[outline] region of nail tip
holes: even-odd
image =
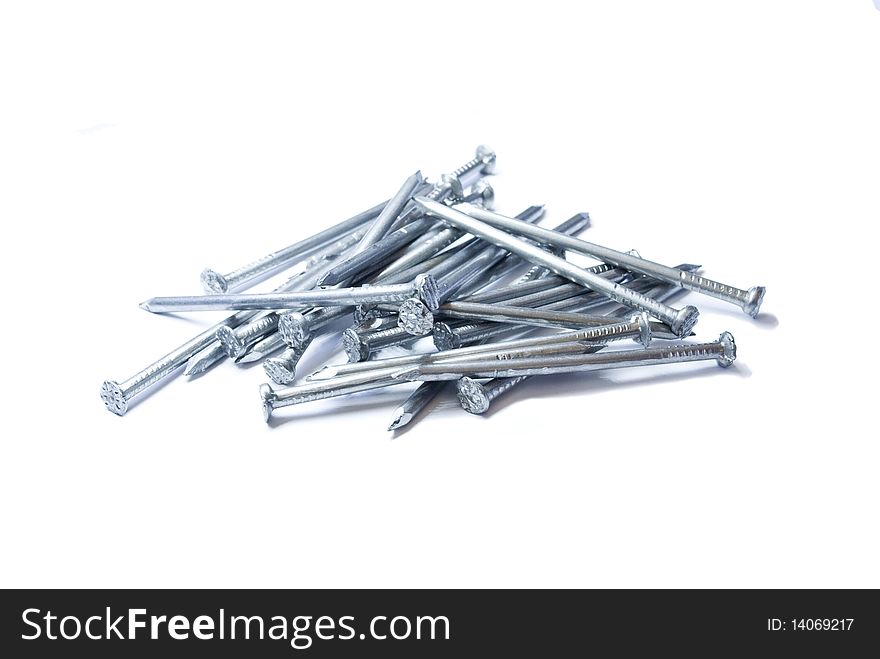
[[[183,373],[184,376],[191,377],[200,375],[207,371],[214,362],[215,364],[217,360],[211,362],[205,359],[200,359],[186,364]]]
[[[412,418],[412,415],[404,411],[400,411],[395,417],[392,421],[388,427],[389,432],[393,431],[405,426],[409,423]]]

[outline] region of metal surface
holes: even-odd
[[[131,399],[153,385],[166,378],[186,363],[188,359],[214,341],[217,329],[223,326],[235,326],[238,322],[242,322],[237,314],[212,326],[121,383],[108,379],[101,386],[101,397],[108,411],[121,416],[127,412]]]
[[[475,157],[451,173],[443,175],[440,182],[424,196],[440,203],[459,192],[478,177],[492,173],[495,167],[496,157],[494,151],[483,145],[476,148]],[[410,250],[386,267],[379,275],[380,279],[384,279],[392,275],[397,274],[427,259],[455,241],[462,234],[454,229],[439,227],[429,234],[414,250]],[[411,221],[423,215],[423,211],[413,204],[404,215],[406,221]]]
[[[268,384],[261,385],[259,389],[262,405],[264,418],[268,423],[275,409],[374,389],[406,383],[406,381],[395,377],[386,371],[379,373],[357,374],[328,381],[310,383],[289,387],[274,389]]]
[[[154,297],[140,304],[141,308],[154,313],[182,311],[231,310],[247,310],[260,309],[271,310],[315,306],[353,305],[363,303],[402,302],[410,298],[419,298],[430,308],[436,308],[438,292],[436,281],[429,275],[422,275],[409,284],[399,284],[299,291],[282,293],[205,295],[196,296]]]
[[[557,232],[572,236],[578,235],[590,227],[591,223],[589,213],[581,212],[576,214],[552,229]],[[491,272],[487,273],[485,280],[489,282],[504,276],[511,271],[523,264],[522,258],[513,254],[508,254]],[[523,274],[517,283],[524,283],[535,279],[539,279],[551,274],[547,269],[540,266],[532,266],[529,271]],[[475,286],[469,285],[461,290],[462,295],[474,292]],[[547,249],[545,245],[540,245],[542,249]],[[564,253],[560,253],[556,256],[564,256]]]
[[[309,344],[308,340],[303,346],[295,348],[286,348],[280,356],[266,359],[262,365],[265,372],[270,379],[277,384],[282,385],[288,385],[294,381],[296,373],[296,366],[303,355]]]
[[[250,344],[254,343],[277,329],[279,316],[275,311],[269,312],[258,318],[253,319],[247,323],[234,329],[223,327],[218,329],[216,336],[228,357],[235,359],[243,355]]]
[[[757,316],[766,291],[764,286],[756,286],[746,290],[741,289],[618,251],[538,227],[526,228],[511,218],[507,218],[491,211],[469,204],[461,204],[458,208],[462,213],[487,224],[521,236],[526,236],[563,249],[573,251],[679,286],[739,306],[744,312],[753,317]]]
[[[439,350],[447,350],[451,348],[470,345],[477,341],[508,334],[518,329],[505,324],[482,321],[457,325],[453,323],[437,322],[432,331],[434,343]],[[536,307],[548,311],[566,311],[582,313],[616,304],[604,296],[594,293],[575,296],[544,304],[547,299],[552,299],[555,294],[548,289],[547,298],[542,298]],[[669,284],[657,285],[656,280],[644,277],[621,285],[643,293],[657,300],[664,301],[670,297]],[[679,338],[663,323],[652,323],[652,331],[655,338]],[[609,265],[601,264],[588,270],[603,277],[609,277]],[[632,315],[632,308],[623,305],[619,311],[611,314],[613,318],[628,317]],[[683,269],[699,269],[698,265],[682,264],[676,267]],[[535,303],[538,299],[536,293],[521,299]],[[522,285],[523,289],[530,289],[537,284],[533,281]],[[564,278],[553,276],[546,278],[566,282]],[[515,298],[507,298],[513,302],[520,302]],[[515,292],[516,285],[509,288]],[[476,297],[467,299],[476,301]],[[532,306],[524,304],[520,306]]]
[[[508,305],[491,305],[475,303],[457,302],[451,302],[442,304],[438,312],[443,317],[470,320],[489,320],[493,322],[544,327],[577,329],[599,325],[607,324],[609,320],[606,316],[559,311],[553,311]]]
[[[692,330],[698,319],[699,311],[690,305],[682,309],[673,308],[618,285],[602,279],[572,264],[565,260],[461,212],[418,196],[415,201],[429,213],[496,245],[507,248],[512,252],[535,264],[543,266],[554,272],[604,295],[617,302],[644,311],[668,324],[679,337],[687,336]]]
[[[356,254],[365,250],[383,238],[388,232],[416,191],[424,182],[421,172],[417,171],[406,179],[398,191],[389,201],[369,227],[366,233],[354,250]]]
[[[285,292],[313,286],[316,278],[322,275],[333,263],[337,258],[359,240],[362,234],[360,230],[350,234],[314,256],[308,263],[305,270],[289,277],[271,292]],[[187,362],[184,371],[184,375],[189,376],[199,375],[227,357],[226,349],[218,339],[205,346],[190,357]],[[240,311],[229,318],[239,318],[236,327],[260,315],[259,311]]]
[[[663,347],[624,351],[603,351],[592,354],[574,355],[556,355],[545,357],[519,358],[504,361],[481,359],[425,365],[395,372],[394,377],[417,381],[442,380],[456,380],[464,376],[480,378],[506,378],[527,375],[549,375],[561,373],[583,372],[618,368],[713,360],[723,367],[730,366],[736,359],[736,349],[733,336],[725,331],[716,342],[707,343],[668,345]]]
[[[483,275],[496,264],[505,258],[507,251],[498,247],[488,246],[483,242],[474,239],[472,243],[441,265],[433,269],[431,273],[437,279],[439,292],[438,301],[450,299],[461,287]],[[429,335],[433,326],[433,317],[430,308],[418,299],[408,299],[398,309],[398,325],[408,333],[417,336]],[[527,222],[538,221],[543,215],[543,206],[532,206],[516,216],[517,220]]]
[[[452,349],[426,354],[422,353],[384,359],[345,364],[327,365],[307,377],[307,381],[322,380],[357,373],[416,364],[433,364],[459,360],[472,360],[481,355],[493,355],[508,358],[531,349],[549,348],[554,345],[570,343],[602,343],[630,338],[637,341],[645,347],[649,347],[651,340],[651,325],[646,314],[639,314],[627,321],[617,321],[609,317],[607,324],[580,331],[570,331]]]
[[[458,399],[463,409],[468,412],[475,415],[481,415],[487,412],[493,400],[525,381],[533,376],[524,375],[512,378],[500,378],[481,383],[474,379],[467,377],[463,377],[457,381],[456,386]],[[421,386],[429,383],[423,382]]]
[[[285,348],[285,344],[278,333],[276,332],[247,347],[246,353],[234,359],[235,365],[245,365],[259,361]]]
[[[392,431],[397,430],[411,423],[442,391],[447,386],[447,382],[422,382],[407,398],[404,402],[395,409],[392,415],[392,420],[388,427],[388,431]]]
[[[318,286],[332,286],[353,278],[386,259],[399,250],[417,240],[434,222],[433,218],[422,218],[392,232],[377,242],[347,258],[332,268],[317,281]]]
[[[292,264],[297,260],[351,232],[363,225],[375,219],[388,203],[384,202],[332,227],[282,249],[271,253],[235,270],[223,275],[211,269],[204,269],[200,278],[205,291],[212,293],[225,293],[241,288],[246,284],[270,274],[275,271]]]

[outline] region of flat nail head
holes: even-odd
[[[311,332],[308,319],[300,311],[280,315],[278,329],[279,333],[287,345],[294,347],[298,347],[303,345],[311,338]]]
[[[200,280],[204,289],[210,293],[219,294],[225,294],[228,290],[228,284],[224,276],[211,269],[204,269],[200,276]]]
[[[472,192],[480,194],[483,207],[491,210],[495,208],[495,194],[494,189],[490,183],[485,179],[482,179],[472,186]]]
[[[639,335],[636,341],[646,348],[649,347],[652,340],[650,323],[646,313],[643,312],[632,317],[632,322],[637,322],[639,326]]]
[[[699,315],[699,311],[694,305],[689,305],[677,311],[674,322],[671,324],[671,328],[676,335],[680,338],[685,338],[689,336],[697,322]]]
[[[271,418],[274,407],[274,403],[276,399],[276,394],[270,385],[266,383],[260,385],[259,390],[262,403],[263,416],[265,421],[268,422]]]
[[[440,290],[436,280],[433,276],[425,274],[417,276],[414,281],[415,285],[415,292],[419,299],[423,301],[428,310],[433,311],[439,307]]]
[[[286,360],[270,358],[263,362],[262,366],[268,377],[277,384],[284,385],[291,384],[295,379],[296,370],[287,366]]]
[[[441,351],[448,350],[460,347],[460,341],[450,325],[444,322],[437,322],[433,327],[433,341],[437,349]]]
[[[476,158],[482,161],[483,165],[482,169],[482,173],[487,174],[491,174],[495,172],[496,162],[496,154],[493,149],[485,145],[479,145],[476,150]]]
[[[216,333],[217,340],[221,343],[228,357],[234,359],[243,355],[248,347],[239,339],[234,330],[227,326],[223,326],[218,329]]]
[[[726,368],[732,365],[736,359],[736,347],[734,338],[730,332],[723,332],[720,336],[718,342],[723,348],[723,353],[718,358],[718,364],[722,367]]]
[[[350,364],[365,361],[369,358],[371,352],[368,345],[354,329],[348,328],[343,332],[342,339],[342,346],[347,356]]]
[[[441,183],[449,188],[453,196],[461,198],[464,194],[462,184],[457,178],[447,174],[443,174],[441,177]]]
[[[463,409],[472,414],[479,415],[485,413],[491,404],[482,384],[471,378],[467,377],[462,377],[457,383],[457,395]]]
[[[753,318],[757,317],[766,292],[766,288],[762,286],[757,286],[749,289],[749,295],[746,303],[743,308],[744,311]]]
[[[127,401],[122,390],[115,381],[108,380],[102,384],[101,393],[101,397],[107,409],[117,415],[122,416],[127,412]]]
[[[419,299],[412,298],[407,300],[399,307],[398,318],[398,326],[403,329],[409,334],[416,336],[423,336],[432,332],[434,325],[434,320],[433,315],[426,305]]]

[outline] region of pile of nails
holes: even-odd
[[[758,314],[765,288],[741,289],[704,278],[692,263],[670,267],[576,238],[591,223],[587,213],[579,213],[552,229],[536,226],[544,214],[544,206],[533,206],[512,217],[494,212],[494,191],[485,177],[494,172],[496,155],[482,145],[473,159],[431,184],[418,172],[410,176],[392,198],[334,226],[224,275],[209,268],[200,274],[205,295],[151,298],[140,306],[153,313],[228,309],[236,312],[123,382],[105,381],[100,394],[108,410],[122,416],[133,398],[183,368],[186,376],[201,374],[228,357],[239,364],[263,360],[264,371],[276,386],[262,384],[259,392],[266,421],[277,408],[416,381],[421,383],[395,411],[389,431],[410,423],[450,381],[455,381],[462,408],[477,415],[486,412],[492,400],[528,378],[562,373],[709,360],[728,367],[737,357],[734,339],[727,331],[712,343],[682,342],[691,335],[700,313],[695,306],[669,306],[678,292],[695,291],[736,305],[753,318]],[[316,336],[337,331],[349,363],[328,365],[294,385],[297,364]],[[296,272],[270,293],[239,292],[285,270]],[[581,267],[565,259],[568,252],[596,259],[593,267]],[[389,357],[381,351],[394,347],[411,348],[407,354]],[[634,339],[638,348],[616,349],[623,339]],[[429,334],[436,349],[423,347]]]

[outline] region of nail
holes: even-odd
[[[495,153],[487,147],[479,146],[474,158],[457,169],[451,174],[443,175],[440,182],[425,196],[432,200],[440,202],[461,191],[467,181],[476,176],[488,174],[494,171],[495,163]],[[439,227],[427,235],[425,240],[385,268],[378,276],[383,279],[407,269],[419,263],[448,246],[463,234],[455,229]],[[422,210],[412,205],[402,218],[406,221],[411,221],[424,214]],[[494,204],[494,189],[491,196]]]
[[[485,243],[475,239],[466,248],[431,271],[432,276],[436,277],[439,291],[438,302],[448,299],[462,286],[480,275],[504,258],[507,254],[506,250],[485,245]],[[432,310],[420,300],[414,298],[403,301],[398,312],[398,325],[408,333],[418,337],[429,334],[433,326]],[[538,221],[543,215],[543,206],[533,206],[516,216],[519,221]]]
[[[616,284],[607,281],[537,247],[525,242],[487,224],[455,210],[421,197],[416,197],[415,202],[429,213],[496,245],[503,247],[533,263],[544,266],[556,273],[606,296],[615,301],[646,312],[666,323],[679,336],[687,336],[693,328],[700,313],[695,306],[688,306],[682,309],[676,309]],[[575,238],[565,238],[569,240],[578,240]]]
[[[268,384],[261,385],[259,390],[262,404],[264,418],[268,423],[275,409],[288,406],[309,402],[405,383],[406,381],[397,378],[387,371],[365,373],[326,381],[316,382],[278,389],[274,389]]]
[[[284,342],[291,347],[299,347],[310,338],[317,335],[338,319],[344,317],[350,313],[350,307],[345,306],[337,307],[322,307],[309,310],[304,313],[293,312],[282,315],[279,321],[279,333]]]
[[[446,386],[447,382],[422,382],[407,398],[403,403],[395,409],[392,415],[392,420],[388,427],[388,431],[393,431],[401,428],[409,424]]]
[[[555,334],[524,338],[501,342],[483,344],[425,354],[421,353],[383,359],[325,366],[307,377],[307,381],[322,380],[372,370],[380,370],[416,364],[432,364],[460,360],[475,360],[481,355],[507,359],[521,356],[525,353],[545,349],[549,355],[554,345],[573,343],[603,343],[631,338],[646,347],[651,344],[651,325],[646,314],[641,313],[626,321],[619,321],[609,318],[608,324],[573,332],[566,331]]]
[[[476,203],[487,209],[494,209],[495,205],[495,194],[494,189],[489,181],[482,179],[472,185],[470,192],[459,200],[453,203]]]
[[[235,324],[239,316],[236,314],[214,325],[145,368],[131,377],[119,383],[112,380],[107,380],[102,384],[101,397],[108,410],[122,417],[126,412],[131,399],[145,390],[152,385],[164,379],[185,363],[193,355],[215,340],[216,331],[227,323],[231,325]]]
[[[443,317],[541,327],[549,327],[578,329],[586,327],[607,324],[609,320],[607,316],[558,311],[548,311],[540,308],[522,307],[507,305],[491,305],[475,303],[457,302],[449,302],[442,305],[438,311]]]
[[[484,287],[489,281],[488,276],[496,265],[511,256],[507,249],[488,245],[483,241],[474,239],[473,244],[461,258],[467,257],[466,261],[454,269],[441,276],[436,276],[440,292],[439,301],[443,302],[453,298],[468,285],[475,284],[480,288]],[[518,221],[522,217],[523,222],[538,221],[544,214],[530,213],[531,209],[527,209],[517,217]]]
[[[291,264],[312,252],[371,221],[375,220],[388,202],[384,202],[330,228],[289,246],[260,258],[227,274],[223,275],[211,269],[205,269],[201,274],[201,281],[205,290],[212,293],[225,293],[242,287],[253,280],[267,276],[274,271]]]
[[[268,377],[277,384],[282,385],[287,385],[294,381],[296,372],[296,366],[310,343],[306,342],[303,346],[296,348],[286,348],[279,357],[269,358],[263,363],[263,368]]]
[[[376,319],[394,317],[396,323],[396,318],[397,312],[396,308],[392,309],[385,309],[376,305],[360,304],[355,306],[352,315],[354,323],[359,325],[367,321]]]
[[[317,277],[321,276],[339,255],[357,243],[363,235],[363,230],[359,229],[332,244],[312,257],[306,265],[305,270],[289,277],[281,284],[271,291],[276,293],[312,287]],[[193,376],[201,374],[227,357],[226,350],[220,342],[215,340],[190,357],[184,369],[184,376]],[[261,312],[257,311],[240,311],[229,318],[240,318],[240,322],[234,323],[237,327],[255,317]],[[245,353],[236,358],[241,363],[248,361],[242,358],[263,342],[259,341],[247,347]],[[266,343],[259,347],[266,347]]]
[[[319,286],[332,286],[344,281],[350,280],[380,263],[407,245],[417,240],[430,227],[436,222],[433,218],[422,218],[391,233],[362,251],[358,252],[336,265],[317,282]]]
[[[237,365],[243,365],[259,361],[280,350],[285,348],[285,344],[278,333],[274,332],[262,339],[248,346],[243,354],[235,358],[234,363]]]
[[[402,327],[391,327],[386,329],[360,334],[350,329],[344,331],[342,337],[342,346],[350,362],[359,362],[368,360],[375,351],[401,345],[420,339]]]
[[[433,340],[439,351],[472,344],[476,341],[518,331],[518,328],[498,323],[487,322],[467,323],[461,325],[439,322],[433,328]],[[531,306],[550,311],[567,311],[581,313],[614,303],[598,293],[587,293],[553,302],[547,302],[554,296],[554,292],[548,292],[548,298],[543,299],[534,294],[519,298],[506,296],[504,302],[522,306]],[[656,287],[656,281],[646,277],[622,285],[664,302],[668,296],[668,284]],[[663,323],[654,323],[652,326],[655,338],[679,338]],[[589,268],[589,272],[607,278],[612,274],[611,266],[603,264]],[[620,312],[611,313],[612,317],[628,317],[632,315],[632,308],[623,305]],[[466,301],[492,301],[490,292],[483,296],[474,296]],[[544,280],[522,284],[522,289],[527,291]],[[676,267],[683,269],[698,269],[699,267],[687,263]],[[568,280],[557,276],[545,278],[564,282]],[[511,292],[516,289],[511,285]]]
[[[184,376],[190,377],[200,375],[227,357],[226,351],[224,347],[216,338],[215,333],[215,339],[207,346],[192,356],[187,362],[183,372]]]
[[[578,235],[585,230],[590,227],[591,222],[589,214],[585,212],[576,214],[551,230],[571,236]],[[525,283],[529,281],[543,278],[552,273],[548,269],[541,266],[533,266],[514,283]],[[504,275],[510,270],[521,265],[522,261],[520,256],[509,254],[498,267],[499,272],[494,276],[499,277]],[[541,244],[541,248],[553,252],[546,246]],[[564,257],[564,253],[556,253],[557,256]]]
[[[646,312],[668,324],[678,336],[685,336],[690,333],[697,321],[699,310],[690,305],[682,309],[676,309],[663,304],[616,284],[608,282],[572,264],[567,261],[460,212],[421,197],[416,197],[415,202],[429,213],[496,245],[504,247],[535,264],[542,265],[554,272],[604,295],[615,301]],[[543,234],[538,234],[538,239],[542,240]],[[552,232],[547,232],[553,236],[557,235]],[[579,240],[566,237],[567,240]]]
[[[532,376],[521,376],[513,378],[504,378],[494,379],[482,384],[470,377],[463,377],[456,382],[458,399],[463,409],[472,414],[481,415],[488,411],[492,401],[504,393],[530,378]]]
[[[355,254],[363,251],[380,240],[390,231],[391,227],[398,218],[406,205],[411,199],[415,192],[424,182],[421,172],[417,171],[406,179],[398,191],[389,201],[369,227],[366,234],[355,249]]]
[[[352,305],[362,303],[402,302],[412,297],[420,299],[430,308],[436,308],[438,292],[436,281],[429,275],[421,275],[409,284],[400,284],[314,290],[281,293],[204,295],[198,296],[154,297],[140,304],[141,308],[154,313],[177,311],[234,310],[264,309],[269,310],[314,306]]]
[[[745,313],[753,317],[757,316],[766,291],[765,287],[757,286],[744,290],[676,269],[572,237],[559,235],[539,227],[524,227],[514,220],[472,205],[463,204],[458,208],[466,215],[481,222],[564,249],[574,251],[682,287],[741,307]]]
[[[396,326],[396,315],[389,315],[387,316],[380,316],[368,319],[351,327],[359,333],[364,333],[386,329]]]
[[[514,359],[504,362],[483,359],[426,365],[395,372],[395,377],[418,381],[439,380],[456,380],[463,376],[482,378],[506,378],[527,375],[547,375],[560,373],[581,372],[629,367],[678,363],[715,359],[721,367],[729,367],[736,360],[736,349],[733,337],[729,332],[724,332],[715,343],[683,344],[627,351],[602,351],[591,354],[557,355],[546,357]]]
[[[234,329],[222,327],[217,330],[216,337],[222,346],[227,356],[234,359],[243,355],[250,344],[254,343],[277,329],[279,315],[274,312],[270,312]]]

